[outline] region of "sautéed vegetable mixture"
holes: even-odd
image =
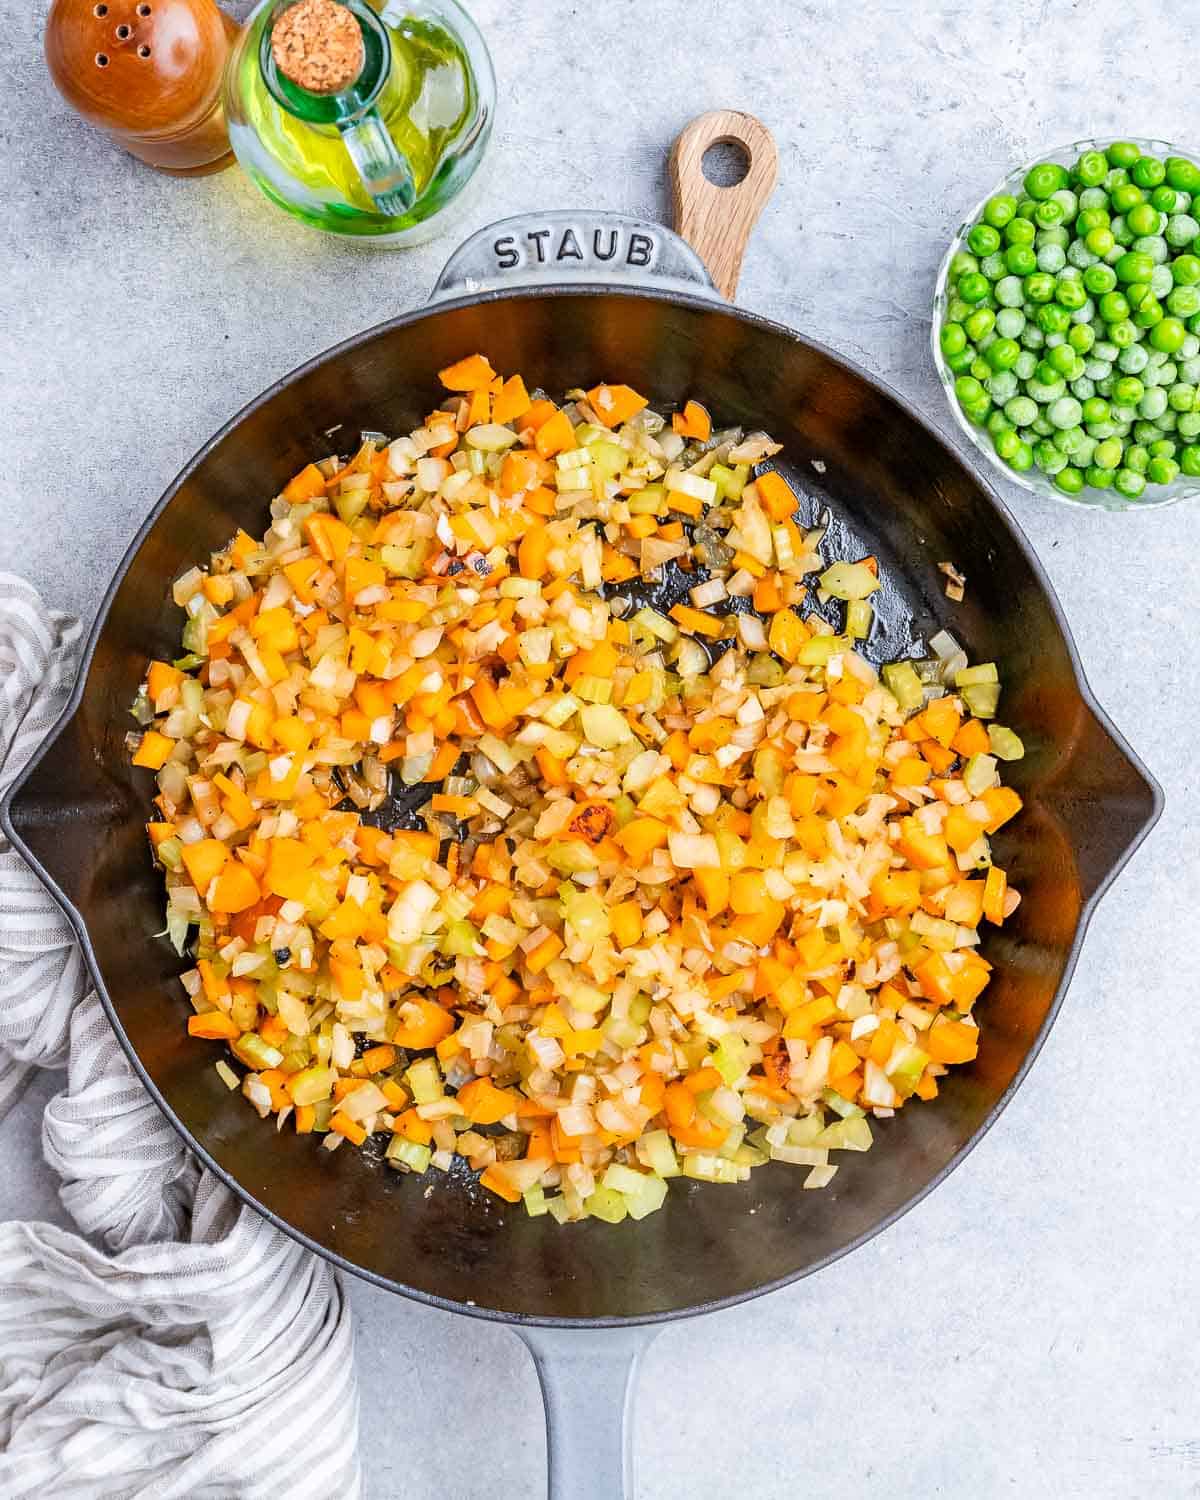
[[[667,420],[627,385],[600,385],[554,404],[474,355],[441,372],[446,394],[422,427],[393,441],[367,434],[353,458],[310,464],[276,498],[262,539],[244,533],[173,586],[187,617],[180,659],[152,662],[134,711],[133,762],[157,773],[157,814],[148,831],[167,886],[167,933],[197,960],[184,977],[191,1035],[229,1044],[218,1073],[262,1115],[331,1149],[385,1139],[387,1162],[406,1172],[447,1171],[463,1157],[496,1196],[559,1220],[641,1218],[662,1206],[672,1177],[736,1184],[769,1159],[803,1167],[809,1189],[831,1182],[836,1152],[869,1149],[872,1119],[934,1096],[947,1069],[975,1058],[979,1034],[972,1010],[991,972],[978,950],[981,923],[1001,924],[1020,900],[990,856],[989,838],[1022,807],[998,772],[1024,752],[1015,733],[994,723],[1000,689],[994,664],[971,665],[949,634],[933,638],[930,658],[874,668],[858,648],[872,629],[875,559],[823,560],[765,434],[719,433],[696,401]]]

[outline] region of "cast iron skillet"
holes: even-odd
[[[599,213],[502,223],[470,240],[448,265],[431,308],[403,315],[332,350],[269,389],[215,436],[176,479],[133,542],[102,605],[73,698],[57,730],[3,807],[3,828],[47,883],[74,925],[107,1011],[138,1074],[192,1150],[235,1191],[285,1231],[346,1269],[420,1302],[514,1324],[533,1349],[549,1400],[552,1492],[576,1500],[620,1493],[621,1413],[645,1325],[729,1305],[808,1275],[878,1233],[938,1183],[990,1126],[1030,1066],[1062,999],[1096,900],[1161,812],[1161,791],[1091,699],[1057,601],[1029,546],[998,499],[935,432],[864,371],[788,329],[717,302],[698,256],[661,227]],[[407,432],[430,407],[437,369],[476,349],[556,392],[603,377],[623,380],[667,403],[698,394],[723,421],[765,428],[783,443],[808,521],[829,507],[837,546],[877,554],[889,584],[871,650],[877,659],[897,657],[944,625],[966,643],[973,659],[997,661],[1006,687],[1002,715],[1025,739],[1027,759],[1009,769],[1027,810],[996,838],[999,857],[1025,895],[1018,912],[983,949],[996,966],[977,1063],[951,1073],[937,1101],[876,1124],[876,1149],[844,1160],[830,1189],[804,1193],[797,1170],[769,1165],[741,1186],[674,1185],[664,1210],[639,1224],[558,1226],[548,1217],[530,1219],[476,1188],[469,1172],[428,1182],[383,1169],[367,1152],[326,1153],[287,1131],[276,1137],[221,1081],[185,1028],[178,958],[159,932],[163,894],[143,834],[152,777],[127,763],[128,712],[149,657],[176,655],[181,613],[171,604],[170,581],[242,527],[261,529],[268,499],[309,459],[355,446],[360,427]],[[950,605],[935,567],[951,559],[969,578],[965,604]]]

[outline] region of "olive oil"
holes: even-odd
[[[495,82],[486,49],[470,18],[451,0],[427,6],[347,0],[364,29],[363,72],[353,85],[337,95],[308,94],[276,71],[271,54],[271,29],[289,5],[266,0],[250,18],[226,79],[230,139],[242,165],[270,200],[311,225],[328,231],[402,243],[429,236],[429,221],[457,196],[478,166],[491,133]],[[381,191],[382,180],[395,191]]]

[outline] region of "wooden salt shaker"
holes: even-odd
[[[222,169],[233,162],[221,99],[222,78],[229,51],[240,27],[211,0],[54,0],[47,23],[44,48],[52,78],[65,99],[83,116],[135,156],[162,171],[194,176]]]

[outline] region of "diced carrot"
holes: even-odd
[[[343,1112],[339,1110],[332,1115],[329,1124],[330,1130],[344,1137],[356,1145],[362,1146],[367,1137],[367,1131],[363,1125],[353,1120]]]
[[[977,1028],[960,1021],[939,1020],[923,1036],[923,1047],[934,1061],[944,1064],[961,1064],[973,1060],[978,1054],[979,1032]]]
[[[290,504],[298,504],[314,499],[323,497],[325,490],[325,476],[315,464],[310,463],[290,480],[282,491],[283,496]]]
[[[971,719],[963,723],[952,739],[951,746],[958,754],[965,757],[988,752],[990,744],[985,728],[981,722],[975,719]]]
[[[485,1169],[479,1179],[482,1185],[509,1203],[516,1203],[521,1201],[522,1194],[503,1171],[501,1163],[494,1163]]]
[[[306,517],[302,529],[315,552],[327,562],[339,561],[345,557],[353,537],[353,532],[337,517],[321,511]]]
[[[497,1088],[488,1077],[472,1079],[458,1090],[457,1099],[462,1113],[476,1125],[493,1125],[515,1112],[519,1101],[518,1097],[510,1091]]]
[[[480,354],[475,354],[458,361],[439,372],[439,380],[449,390],[456,392],[469,392],[488,387],[496,378],[495,373],[486,357]]]
[[[759,475],[755,482],[758,497],[772,519],[782,522],[793,516],[798,506],[797,496],[780,474],[774,471],[768,471]]]
[[[237,914],[253,906],[259,901],[261,893],[257,880],[244,864],[237,861],[226,861],[216,878],[209,901],[210,910],[217,913]]]
[[[132,764],[137,766],[155,770],[161,769],[170,757],[175,747],[175,741],[154,730],[147,730],[143,735],[137,750],[132,758]]]
[[[991,866],[987,872],[981,903],[982,915],[995,925],[1001,925],[1005,917],[1004,909],[1008,885],[1006,871],[996,866]]]
[[[531,402],[523,380],[519,374],[510,377],[504,383],[494,399],[492,418],[496,423],[506,424],[524,417],[530,408]]]
[[[187,1027],[189,1035],[207,1040],[232,1040],[241,1035],[241,1028],[228,1016],[219,1010],[192,1015],[188,1020]]]
[[[614,905],[609,913],[613,939],[618,949],[625,949],[636,945],[643,935],[643,917],[641,909],[636,901],[627,900]]]
[[[183,862],[193,885],[202,897],[228,860],[228,847],[219,840],[210,838],[183,845],[181,850]]]
[[[989,834],[995,832],[1019,812],[1024,805],[1020,797],[1011,787],[994,787],[985,791],[981,799],[987,807],[991,816],[986,828]]]
[[[577,446],[573,428],[565,412],[559,410],[537,429],[535,444],[538,453],[545,458],[550,458],[561,452],[573,449]]]
[[[184,679],[182,671],[163,661],[155,660],[150,662],[147,673],[147,693],[152,703],[156,701],[172,688],[178,688]]]
[[[454,1030],[456,1023],[451,1013],[435,1001],[423,996],[416,996],[405,1004],[419,1010],[419,1015],[403,1021],[393,1034],[392,1040],[396,1045],[414,1050],[426,1050],[434,1047]]]
[[[712,431],[712,419],[706,408],[694,400],[688,400],[682,412],[674,413],[672,417],[672,429],[681,436],[707,443]]]
[[[648,401],[626,385],[607,385],[601,384],[587,392],[588,401],[600,422],[611,429],[622,425],[648,405]]]

